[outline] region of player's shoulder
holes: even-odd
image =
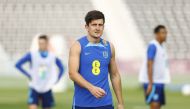
[[[31,57],[32,53],[33,52],[30,51],[26,52],[25,57]]]
[[[79,47],[81,46],[79,41],[77,40],[73,42],[70,48],[74,48]]]
[[[101,41],[104,46],[106,46],[111,45],[109,46],[113,45],[111,42],[103,38],[100,39],[103,41]]]
[[[151,40],[150,42],[149,40],[149,44],[156,44],[156,41],[155,40]]]
[[[35,57],[38,56],[39,51],[37,50],[32,50],[34,51],[30,51],[29,54],[31,57]]]
[[[151,40],[148,44],[148,47],[152,46],[156,47],[157,43],[155,40]]]
[[[75,40],[77,41],[74,41],[70,48],[70,53],[75,52],[80,52],[81,50],[81,45],[79,41],[80,40]]]
[[[81,37],[74,43],[75,45],[74,46],[82,47],[86,45],[87,44],[88,44],[87,36],[83,36]]]
[[[109,46],[111,50],[112,53],[115,52],[115,48],[113,43],[105,39],[102,39],[102,41],[104,45],[105,46]]]
[[[27,50],[26,55],[31,55],[32,52],[30,51],[28,51]]]
[[[32,54],[36,54],[40,51],[36,50],[32,50],[28,52],[28,53],[32,55]]]
[[[86,40],[86,36],[83,36],[79,38],[76,40],[80,43],[84,42]]]
[[[58,57],[55,55],[57,54],[52,51],[48,51],[49,56],[56,57]]]
[[[102,38],[102,41],[105,47],[106,46],[111,43],[107,40]]]
[[[27,60],[30,60],[32,55],[31,52],[27,52],[21,57]]]

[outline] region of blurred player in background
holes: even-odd
[[[43,109],[51,109],[54,105],[54,100],[53,95],[51,90],[54,85],[60,80],[62,75],[63,75],[64,70],[63,65],[60,59],[57,58],[53,53],[49,52],[48,47],[49,40],[47,36],[46,35],[42,35],[38,37],[39,50],[37,51],[28,53],[23,57],[16,63],[16,68],[29,78],[30,82],[29,83],[29,87],[30,87],[28,103],[29,105],[29,109],[37,109],[38,105],[41,104]],[[30,70],[28,73],[23,67],[23,65],[28,62],[30,63]],[[57,72],[56,68],[54,64],[56,64],[59,69],[59,74],[56,74]]]
[[[162,105],[166,104],[165,103],[165,100],[164,85],[170,81],[168,66],[167,58],[167,54],[163,43],[166,41],[167,36],[167,32],[166,27],[162,25],[158,25],[154,30],[155,38],[155,40],[153,40],[149,43],[147,51],[146,59],[145,60],[139,76],[139,79],[141,83],[143,83],[144,88],[146,97],[146,103],[149,104],[150,104],[150,109],[160,109]]]
[[[101,38],[101,37],[103,33],[105,20],[104,15],[102,12],[94,10],[95,11],[92,11],[88,12],[85,18],[86,23],[85,27],[87,31],[88,35],[81,38],[73,44],[70,50],[69,59],[69,73],[70,77],[74,82],[75,89],[73,101],[73,109],[114,109],[112,99],[112,95],[110,90],[109,83],[108,75],[110,74],[110,79],[115,93],[118,101],[117,109],[124,109],[122,93],[121,81],[119,72],[118,71],[115,60],[115,50],[113,45],[107,41]]]

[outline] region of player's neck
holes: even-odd
[[[164,41],[162,41],[157,37],[156,39],[161,46],[163,42]]]
[[[99,43],[100,42],[100,38],[96,38],[89,35],[87,35],[87,38],[89,42],[94,43]]]
[[[45,49],[43,50],[39,50],[39,52],[45,52],[49,51]]]

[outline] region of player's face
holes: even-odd
[[[100,38],[102,36],[104,28],[104,23],[103,19],[96,19],[98,20],[93,20],[89,23],[90,24],[85,26],[87,30],[89,35],[94,38]]]
[[[39,39],[39,50],[46,51],[48,47],[48,41],[44,39]]]
[[[161,31],[158,32],[158,35],[160,39],[162,42],[166,41],[167,37],[167,30],[163,28],[159,30]]]

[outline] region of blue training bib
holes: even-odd
[[[105,90],[106,94],[105,96],[99,99],[95,98],[87,89],[81,87],[77,84],[76,83],[74,84],[75,88],[73,104],[74,106],[89,107],[95,107],[108,105],[112,105],[112,95],[110,90],[108,77],[109,73],[108,69],[111,57],[111,50],[109,42],[104,42],[101,38],[99,43],[93,43],[89,42],[86,36],[78,40],[81,46],[80,63],[79,68],[79,72],[82,77],[86,80],[92,84]]]

